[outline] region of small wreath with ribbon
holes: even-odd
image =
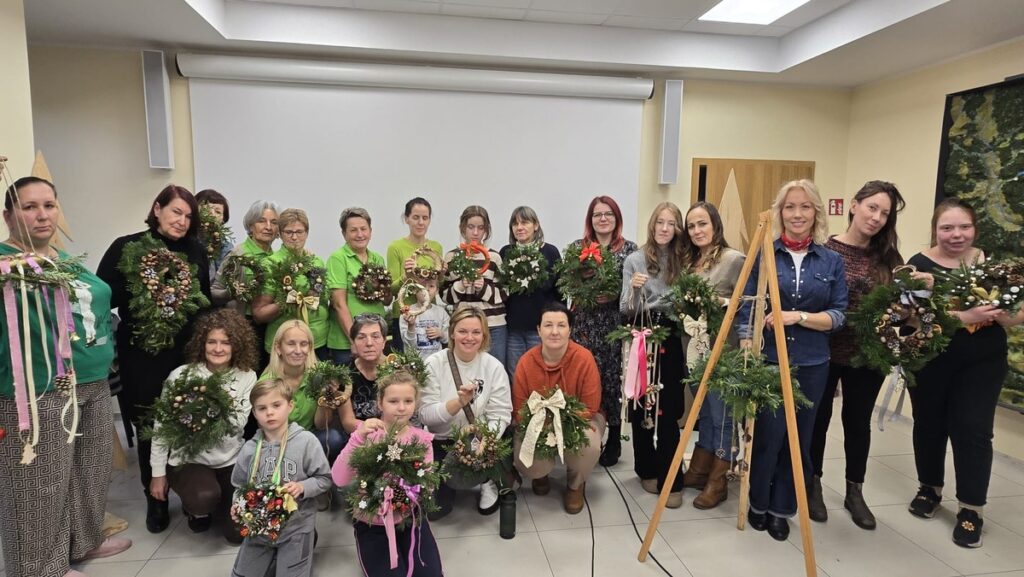
[[[392,276],[385,266],[377,263],[368,262],[361,267],[359,273],[352,279],[352,291],[359,300],[370,303],[377,303],[388,305],[392,299]]]
[[[407,277],[418,280],[433,278],[440,278],[443,274],[445,268],[443,258],[439,253],[425,243],[413,252],[410,256],[416,264],[413,268],[407,275]],[[420,266],[419,263],[422,258],[429,258],[431,261],[431,266]]]
[[[244,537],[265,537],[272,542],[276,541],[294,512],[298,510],[298,504],[293,496],[285,490],[281,484],[281,465],[287,443],[287,435],[282,439],[277,461],[270,479],[257,479],[257,472],[260,465],[260,458],[263,441],[262,433],[258,433],[257,447],[252,462],[248,482],[236,490],[233,496],[230,514],[233,521],[241,526],[240,534]]]
[[[444,460],[444,469],[450,477],[447,483],[455,488],[470,489],[490,480],[500,485],[508,472],[507,459],[512,454],[512,447],[509,439],[502,437],[481,419],[475,423],[461,427],[454,425],[447,454]]]
[[[137,240],[128,243],[124,246],[118,268],[126,278],[130,297],[129,308],[134,318],[132,342],[147,352],[154,355],[174,345],[176,337],[192,315],[210,304],[206,296],[202,294],[197,278],[197,266],[188,262],[182,255],[171,251],[148,231]]]
[[[317,266],[315,256],[304,251],[299,252],[288,250],[283,261],[270,260],[270,279],[275,303],[289,314],[290,318],[300,318],[308,324],[308,311],[317,311],[326,301],[325,279],[326,271],[323,267]],[[305,289],[300,288],[298,278],[304,279]]]
[[[560,386],[556,385],[545,396],[534,390],[518,412],[519,421],[516,432],[517,437],[521,442],[519,459],[525,466],[530,467],[536,458],[542,460],[560,458],[564,463],[564,453],[578,454],[590,444],[586,433],[591,427],[589,421],[590,413],[586,406],[576,397],[564,393]]]
[[[769,411],[773,413],[783,406],[783,398],[780,369],[778,365],[766,362],[765,357],[754,353],[727,345],[715,365],[711,377],[708,382],[708,390],[716,392],[731,411],[734,419],[738,422],[742,422],[749,418],[753,418],[761,411]],[[811,402],[802,392],[796,379],[797,366],[791,367],[792,390],[795,408],[812,406]],[[702,380],[709,358],[702,358],[698,362],[683,383],[692,386],[698,386]]]
[[[200,203],[199,208],[199,218],[198,239],[205,249],[208,257],[212,260],[219,258],[226,246],[234,245],[234,238],[232,230],[214,214],[208,203]]]
[[[623,325],[609,332],[605,339],[611,343],[622,342],[622,367],[623,371],[622,394],[622,419],[627,421],[630,415],[629,407],[642,409],[641,426],[645,429],[656,429],[659,410],[659,397],[663,386],[660,381],[659,351],[661,344],[672,334],[668,327],[652,325],[643,326],[638,322],[637,326]],[[639,315],[637,321],[650,315]]]
[[[527,295],[532,293],[544,286],[550,277],[550,273],[547,258],[540,252],[538,243],[512,245],[506,254],[502,265],[498,271],[498,279],[510,295],[519,294]]]
[[[465,283],[471,283],[483,277],[491,264],[489,249],[476,241],[460,244],[458,248],[451,251],[452,257],[447,264],[447,270],[448,278],[455,280],[461,280]],[[482,258],[482,264],[478,264],[480,260],[473,257],[479,254]]]
[[[247,304],[251,303],[263,290],[267,275],[264,263],[265,257],[252,255],[230,255],[223,266],[222,271],[222,276],[230,298],[239,302]]]
[[[143,438],[157,440],[164,444],[170,452],[179,455],[185,463],[214,447],[234,432],[230,418],[234,407],[234,402],[227,389],[228,378],[225,372],[216,372],[204,377],[199,375],[189,366],[172,382],[165,384],[162,395],[155,401],[151,409],[155,425],[142,431]]]
[[[377,379],[378,383],[382,377],[386,376],[398,371],[405,371],[410,373],[416,380],[419,387],[421,388],[425,385],[427,378],[427,368],[421,356],[415,351],[404,351],[402,352],[392,353],[386,356],[383,363],[378,365]]]
[[[1016,258],[996,259],[970,265],[963,263],[960,268],[947,271],[934,270],[933,275],[938,282],[943,283],[940,289],[947,293],[950,305],[957,310],[962,310],[976,306],[988,305],[1007,310],[1012,313],[1019,310],[1024,296],[1024,259]]]
[[[622,284],[621,271],[616,258],[608,249],[595,242],[586,247],[575,244],[568,246],[564,251],[562,260],[556,266],[556,274],[558,278],[556,285],[563,297],[569,300],[572,308],[590,309],[598,306],[597,299],[602,296],[616,299],[621,290]]]
[[[670,286],[668,295],[664,298],[670,302],[677,315],[680,329],[686,332],[684,320],[688,317],[694,321],[703,322],[705,332],[709,341],[714,341],[721,327],[725,314],[725,310],[721,304],[721,300],[714,286],[702,276],[693,273],[681,274],[674,283]]]
[[[858,350],[852,361],[853,366],[870,368],[886,375],[892,367],[900,366],[909,386],[916,384],[912,373],[920,370],[946,348],[959,324],[947,311],[950,305],[943,294],[929,289],[924,281],[911,278],[910,272],[916,270],[912,265],[894,269],[894,279],[891,284],[878,286],[865,296],[856,310],[848,313],[848,320],[858,336]]]
[[[318,406],[330,409],[336,409],[342,405],[350,399],[353,391],[353,383],[349,367],[345,365],[337,365],[329,361],[320,361],[307,371],[303,387],[308,397],[316,400]]]

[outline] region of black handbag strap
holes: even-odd
[[[455,355],[453,349],[449,348],[447,354],[451,371],[457,391],[462,389],[463,383],[456,361]],[[464,413],[469,422],[470,425],[474,425],[476,421],[471,404],[469,404],[462,407]]]

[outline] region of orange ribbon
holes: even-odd
[[[482,255],[483,257],[484,263],[478,272],[481,276],[488,270],[491,263],[488,249],[475,240],[468,243],[462,243],[458,246],[463,250],[468,258],[472,259],[474,252]]]
[[[581,263],[591,257],[599,264],[603,264],[603,257],[600,250],[600,245],[593,241],[590,245],[582,250],[579,259]]]

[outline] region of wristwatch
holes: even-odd
[[[800,311],[799,313],[800,317],[798,323],[799,325],[803,326],[808,319],[808,315],[806,312]]]

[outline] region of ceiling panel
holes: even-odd
[[[538,10],[532,8],[528,10],[524,19],[530,21],[584,25],[599,25],[605,22],[609,15],[597,14],[581,12],[563,12],[547,10]]]
[[[486,7],[511,8],[525,9],[530,6],[531,0],[457,0],[453,2],[449,2],[444,0],[441,2],[446,5],[449,4],[466,5]]]
[[[438,14],[441,10],[441,4],[438,2],[426,2],[418,0],[351,0],[354,8],[362,9],[425,14]]]
[[[628,4],[630,0],[534,0],[530,5],[531,10],[539,10],[561,12],[578,12],[594,14],[612,14],[621,4]]]
[[[666,18],[636,17],[636,16],[611,15],[604,23],[605,26],[611,26],[631,28],[638,28],[656,30],[660,30],[679,31],[688,21],[684,19]]]
[[[521,20],[526,15],[526,8],[520,8],[498,7],[475,5],[445,3],[441,5],[441,13],[445,15],[466,17]]]
[[[719,0],[625,0],[616,7],[614,14],[639,18],[674,18],[688,21],[699,16]]]

